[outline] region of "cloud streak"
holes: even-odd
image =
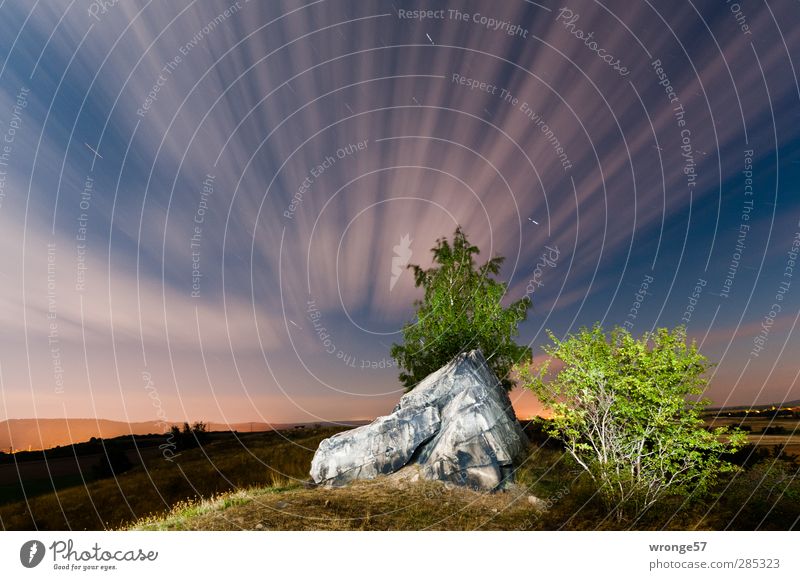
[[[364,395],[392,392],[395,370],[351,370],[326,353],[308,323],[308,300],[314,300],[341,347],[363,362],[382,358],[419,294],[410,275],[396,275],[395,246],[407,236],[410,263],[428,264],[435,240],[462,225],[486,257],[502,253],[510,300],[523,295],[545,245],[558,246],[562,256],[538,294],[522,338],[541,343],[545,326],[561,333],[598,321],[621,323],[644,273],[657,279],[636,330],[680,321],[687,288],[704,275],[715,289],[726,270],[739,219],[744,151],[752,150],[759,196],[746,265],[751,269],[794,234],[791,220],[769,220],[769,212],[791,215],[799,207],[774,184],[797,176],[799,90],[793,57],[800,41],[794,8],[778,4],[747,9],[748,34],[726,9],[704,2],[672,7],[649,3],[571,1],[572,25],[556,5],[513,2],[437,6],[443,16],[422,21],[397,12],[418,7],[414,2],[239,2],[204,3],[121,2],[90,15],[86,5],[4,3],[0,28],[5,66],[0,77],[0,133],[5,130],[20,86],[31,88],[0,209],[0,239],[7,254],[0,304],[4,340],[44,340],[48,330],[47,243],[57,245],[57,319],[61,341],[115,341],[129,360],[142,355],[168,362],[170,349],[224,354],[214,371],[227,378],[212,389],[258,388],[257,372],[243,379],[236,365],[243,358],[270,383],[273,364],[286,397],[301,390],[318,417],[334,399],[339,419],[364,408]],[[770,288],[781,275],[772,257],[757,282],[742,268],[733,300],[723,304],[710,293],[693,324],[726,337],[741,316],[751,325],[763,315],[747,297],[754,285]],[[77,230],[85,216],[87,290],[75,293]],[[767,398],[780,387],[775,382],[746,392]],[[611,68],[603,54],[615,55],[629,75]],[[87,205],[80,197],[89,176],[95,185]],[[716,351],[726,369],[741,364]],[[178,384],[190,398],[195,386]]]

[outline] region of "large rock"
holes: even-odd
[[[414,452],[423,443],[431,438],[440,429],[440,417],[436,407],[416,407],[398,411],[388,416],[380,417],[370,424],[335,435],[322,441],[312,461],[311,472],[314,482],[340,485],[356,479],[371,479],[379,475],[393,473],[408,463],[411,459]]]
[[[357,479],[371,479],[379,475],[393,473],[408,465],[414,465],[415,471],[422,477],[483,489],[497,489],[509,481],[513,471],[513,461],[525,448],[527,441],[516,419],[509,397],[487,365],[481,352],[477,350],[458,356],[452,361],[420,382],[415,389],[403,396],[391,415],[380,417],[370,424],[335,435],[321,443],[312,461],[311,476],[316,483],[327,485],[341,485]]]

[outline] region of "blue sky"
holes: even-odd
[[[796,332],[800,287],[787,269],[800,223],[800,84],[800,30],[796,2],[742,4],[738,13],[721,2],[449,2],[146,2],[73,1],[0,3],[0,154],[6,153],[0,192],[0,243],[5,255],[0,273],[0,418],[72,416],[152,421],[159,405],[171,419],[290,421],[368,418],[389,411],[401,393],[387,352],[419,294],[408,271],[395,277],[396,246],[408,235],[409,262],[427,264],[434,241],[460,224],[485,255],[503,254],[510,301],[523,296],[534,278],[533,309],[519,336],[539,353],[547,328],[560,336],[592,323],[627,324],[634,333],[680,324],[695,299],[687,329],[717,365],[707,394],[717,403],[744,404],[799,399]],[[536,412],[534,402],[518,388],[512,395],[521,415]],[[537,269],[549,247],[559,258]]]

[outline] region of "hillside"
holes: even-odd
[[[482,493],[461,488],[446,487],[440,482],[422,482],[400,486],[389,477],[336,489],[258,488],[238,491],[205,501],[176,506],[167,516],[146,519],[129,528],[135,530],[442,530],[516,530],[537,529],[541,524],[543,502],[532,498],[524,487],[505,493]]]
[[[291,430],[283,432],[247,433],[214,433],[203,447],[179,449],[167,460],[150,440],[149,447],[133,454],[133,467],[111,476],[94,479],[91,470],[86,470],[68,487],[45,493],[46,485],[39,486],[24,499],[0,505],[0,529],[85,530],[116,528],[150,515],[167,513],[171,507],[190,498],[207,498],[217,494],[254,486],[297,485],[306,477],[313,452],[321,439],[334,433],[337,429],[326,428],[315,430]],[[20,465],[6,465],[14,474]],[[106,445],[115,443],[119,445],[125,441],[107,441]]]
[[[776,462],[752,466],[722,483],[708,502],[685,502],[675,499],[665,501],[636,521],[615,522],[601,504],[588,481],[560,451],[534,446],[529,458],[517,473],[517,483],[504,492],[481,492],[431,481],[401,483],[390,476],[356,483],[340,488],[305,488],[297,484],[243,489],[205,500],[178,504],[166,514],[143,519],[123,529],[136,530],[457,530],[465,531],[482,530],[526,531],[539,530],[617,530],[621,529],[716,530],[791,530],[800,525],[800,483],[794,476],[798,464]]]
[[[0,452],[49,449],[85,442],[93,438],[108,439],[124,435],[140,435],[163,434],[173,425],[182,426],[183,422],[125,422],[102,419],[68,418],[45,418],[43,419],[13,419],[0,421]],[[274,431],[315,426],[327,427],[356,426],[369,422],[361,420],[345,420],[339,421],[308,423],[282,423],[248,422],[227,423],[205,422],[208,432],[228,432],[233,431],[243,433]]]
[[[733,460],[746,468],[735,475],[725,475],[710,499],[685,505],[682,500],[669,500],[641,520],[619,524],[608,519],[608,510],[600,504],[592,486],[555,442],[542,437],[531,424],[526,430],[533,443],[516,474],[516,487],[505,493],[479,493],[434,482],[406,483],[384,478],[336,489],[306,487],[311,459],[320,441],[341,429],[325,427],[256,433],[216,433],[201,447],[180,450],[172,462],[164,459],[151,439],[134,466],[114,476],[74,481],[72,485],[47,492],[44,485],[25,498],[0,505],[0,529],[16,530],[174,529],[201,530],[251,529],[256,530],[349,529],[402,530],[425,529],[471,530],[476,529],[614,529],[630,527],[643,529],[791,529],[800,523],[800,481],[795,477],[800,463],[766,446],[743,450]]]
[[[82,418],[45,418],[41,419],[11,419],[0,422],[0,451],[6,452],[10,449],[17,451],[47,449],[87,441],[94,437],[107,439],[129,434],[142,435],[164,433],[170,425],[179,423],[166,424],[157,421],[143,422],[125,422],[102,419]],[[209,423],[208,427],[210,431],[264,431],[287,428],[285,424],[254,423],[238,423],[229,425],[218,423]]]

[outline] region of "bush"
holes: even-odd
[[[796,527],[800,518],[800,481],[798,465],[786,460],[767,459],[735,475],[730,484],[725,487],[720,498],[718,508],[714,510],[714,528],[719,529],[750,530],[790,530]]]
[[[404,345],[392,345],[391,354],[401,369],[400,380],[409,391],[428,375],[445,365],[461,352],[479,348],[483,351],[489,366],[507,390],[515,386],[508,374],[514,364],[531,359],[530,347],[517,345],[512,339],[518,334],[517,325],[526,319],[531,302],[527,296],[504,309],[501,303],[506,293],[506,285],[494,279],[499,273],[504,257],[493,257],[478,268],[473,258],[480,253],[478,248],[470,244],[462,229],[457,227],[451,244],[446,238],[440,238],[432,249],[434,266],[426,270],[417,265],[408,265],[414,272],[416,286],[424,288],[424,299],[415,302],[417,321],[403,326]]]
[[[553,413],[548,432],[564,442],[566,449],[594,481],[607,507],[621,521],[628,513],[638,517],[668,493],[700,498],[723,472],[735,470],[735,466],[722,459],[722,455],[736,451],[745,441],[744,433],[724,428],[706,429],[700,415],[709,402],[698,397],[704,391],[707,363],[694,344],[687,345],[685,331],[681,326],[672,332],[662,328],[637,340],[624,328],[615,328],[608,338],[598,325],[561,341],[549,333],[554,345],[544,349],[551,358],[560,360],[564,366],[551,380],[545,380],[549,367],[548,361],[536,373],[528,366],[518,368],[521,379]]]
[[[202,445],[208,441],[208,435],[207,424],[200,422],[196,422],[191,425],[184,421],[182,429],[178,425],[173,425],[170,430],[170,440],[175,443],[176,448],[180,451],[194,448]]]
[[[529,441],[539,447],[545,447],[551,449],[563,450],[564,448],[562,441],[552,436],[551,431],[551,422],[547,419],[541,417],[537,417],[525,422],[521,422],[521,426]]]

